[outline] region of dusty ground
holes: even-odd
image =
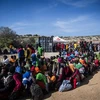
[[[99,81],[100,77],[100,72],[96,73],[93,77],[91,76],[90,76],[85,80],[84,81],[81,86],[73,90],[64,92],[61,93],[61,92],[52,93],[50,97],[47,99],[45,100],[75,100],[73,99],[78,100],[100,100],[100,79]]]
[[[94,74],[96,75],[90,76],[83,81],[85,82],[82,82],[81,86],[80,86],[73,90],[64,92],[56,92],[46,95],[44,100],[75,100],[73,99],[78,100],[100,100],[100,79],[99,81],[100,77],[100,71],[99,71],[96,73]],[[27,98],[23,99],[18,99],[21,100],[30,100],[30,98],[25,99]]]

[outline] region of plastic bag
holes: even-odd
[[[81,67],[79,70],[79,71],[82,75],[85,71],[84,67]]]
[[[63,80],[63,81],[59,89],[60,92],[66,91],[71,89],[72,87],[71,82],[70,84],[70,80]]]

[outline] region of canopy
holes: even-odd
[[[55,37],[53,37],[53,42],[65,43],[68,42],[68,41],[61,38],[57,36]]]

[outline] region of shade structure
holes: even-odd
[[[53,42],[56,43],[64,43],[68,42],[68,41],[61,38],[57,36],[55,37],[53,37]]]

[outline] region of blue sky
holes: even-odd
[[[50,36],[52,35],[57,36],[79,36],[96,35],[100,35],[100,0],[0,0],[0,26],[5,26],[9,27],[15,31],[16,31],[17,34],[23,34],[21,35],[28,34],[36,34]]]

